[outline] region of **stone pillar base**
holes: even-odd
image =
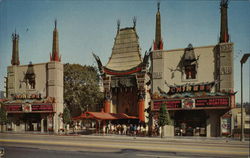
[[[110,111],[111,101],[109,100],[105,100],[104,103],[104,112],[109,113],[110,113]]]

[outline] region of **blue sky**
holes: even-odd
[[[116,22],[119,18],[121,22],[121,27],[128,27],[133,25],[132,19],[135,15],[137,19],[136,29],[139,36],[140,45],[143,53],[151,47],[154,38],[155,30],[155,16],[157,9],[157,0],[140,0],[136,1],[130,0],[96,0],[92,1],[88,0],[7,0],[0,0],[0,90],[4,90],[4,76],[6,76],[6,70],[11,60],[12,47],[11,34],[16,30],[20,36],[19,49],[20,60],[21,64],[27,64],[31,61],[35,63],[47,62],[52,48],[52,34],[54,26],[54,20],[57,19],[59,35],[59,47],[63,63],[76,63],[90,65],[96,64],[91,53],[92,51],[101,57],[103,64],[106,64],[111,53],[117,26]],[[162,35],[165,49],[185,48],[191,42],[194,47],[199,46],[214,45],[218,43],[220,20],[219,0],[161,0]],[[250,53],[250,0],[231,0],[229,4],[229,32],[231,37],[231,41],[234,42],[234,49],[235,91],[238,91],[236,100],[240,102],[240,59],[244,53]],[[250,80],[250,58],[244,66],[244,100],[249,102]]]

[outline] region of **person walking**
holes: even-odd
[[[123,135],[126,135],[127,131],[127,127],[124,123],[123,125]]]

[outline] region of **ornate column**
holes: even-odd
[[[109,113],[111,112],[111,94],[110,90],[111,91],[110,87],[111,81],[111,77],[109,76],[105,76],[107,77],[103,77],[103,83],[105,95],[105,99],[103,104],[104,110],[104,112]]]
[[[145,122],[145,111],[144,113],[145,105],[145,92],[141,91],[139,92],[138,101],[138,116],[140,121]]]
[[[111,99],[106,97],[105,96],[104,105],[104,112],[106,113],[110,113],[111,111]]]
[[[145,90],[146,92],[145,87],[145,73],[146,75],[145,67],[142,67],[145,69],[141,70],[144,72],[137,73],[136,76],[138,91],[138,116],[140,121],[145,122],[145,111],[144,113],[145,107],[145,94],[146,96]]]

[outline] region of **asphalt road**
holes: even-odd
[[[249,158],[249,142],[243,142],[231,140],[213,139],[187,139],[165,138],[164,139],[158,138],[148,138],[140,137],[134,138],[125,136],[121,137],[117,136],[64,136],[46,135],[24,134],[12,134],[0,133],[0,146],[5,148],[7,158],[52,158],[57,157],[64,158],[82,158],[86,157],[91,158],[99,158],[104,157],[108,158],[112,157],[127,158],[125,157],[166,158],[174,157],[179,158],[186,158],[201,157],[206,158],[210,157],[221,158]]]

